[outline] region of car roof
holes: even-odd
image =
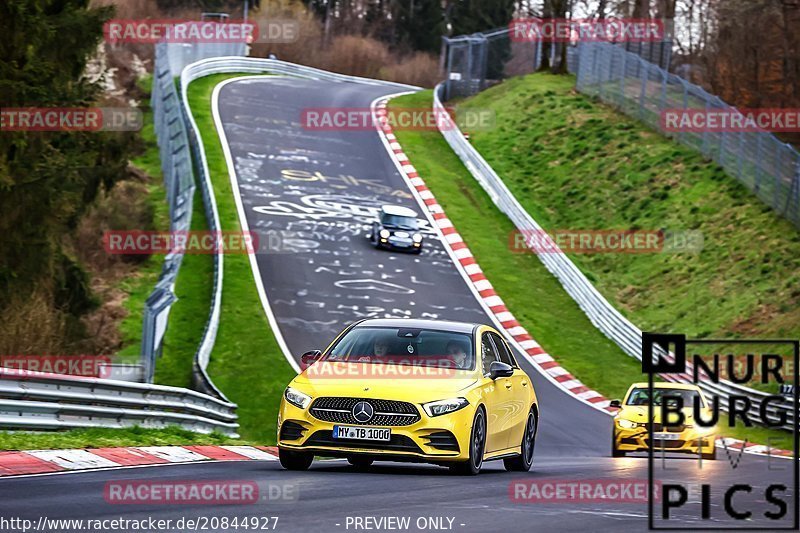
[[[698,386],[693,384],[681,383],[654,382],[653,386],[655,390],[656,389],[666,389],[689,390],[700,390]],[[632,387],[641,388],[646,388],[649,386],[648,382],[638,382],[632,384]]]
[[[382,205],[381,210],[385,213],[391,215],[405,217],[417,217],[417,213],[412,209],[400,206],[392,205]]]
[[[452,321],[440,320],[418,319],[397,318],[383,318],[379,319],[367,319],[357,324],[356,327],[362,327],[366,326],[375,327],[399,327],[412,328],[433,329],[471,334],[476,327],[481,324],[473,323]]]

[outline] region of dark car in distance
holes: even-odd
[[[377,218],[373,223],[368,237],[373,245],[378,248],[408,251],[414,253],[421,253],[423,238],[419,225],[416,212],[409,208],[391,205],[385,205],[381,207]]]

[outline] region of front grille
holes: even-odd
[[[422,453],[422,451],[414,442],[410,437],[404,435],[392,434],[390,441],[364,441],[345,439],[333,439],[331,430],[321,430],[316,432],[308,438],[302,446],[307,447],[321,446],[342,447],[360,449],[376,450],[399,451]]]
[[[291,421],[285,421],[281,428],[280,435],[280,440],[296,440],[300,439],[305,431],[305,428],[299,424]]]
[[[672,432],[679,433],[685,430],[685,425],[673,425],[665,426],[660,423],[653,423],[653,432]]]
[[[621,439],[621,444],[637,445],[639,441],[635,438],[626,437]]]
[[[310,408],[310,413],[317,419],[333,423],[375,426],[406,426],[414,424],[420,420],[419,412],[415,406],[408,402],[389,400],[343,397],[323,397],[315,399]],[[353,408],[359,401],[365,401],[371,404],[374,410],[374,416],[370,421],[362,423],[356,420],[352,413]]]
[[[680,448],[684,446],[684,440],[660,440],[656,439],[655,441],[656,445],[656,449],[664,448],[665,449]],[[645,443],[649,448],[650,445],[649,440],[646,440]]]
[[[450,431],[438,431],[422,437],[428,440],[427,444],[436,449],[459,452],[459,447],[458,442],[455,436]]]

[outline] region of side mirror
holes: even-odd
[[[321,350],[312,350],[304,353],[300,358],[301,368],[305,369],[313,364],[321,358],[322,354]]]
[[[493,361],[490,365],[490,377],[494,380],[500,377],[510,377],[513,375],[514,369],[509,365],[505,363],[498,361]]]
[[[621,408],[621,400],[617,399],[614,399],[610,401],[609,407],[620,408]]]

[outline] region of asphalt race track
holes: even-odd
[[[366,240],[364,226],[381,203],[398,203],[421,211],[374,131],[311,131],[300,127],[302,109],[328,107],[368,108],[375,98],[398,90],[380,86],[266,77],[230,82],[220,90],[219,109],[234,162],[249,230],[259,232],[261,253],[255,256],[264,288],[284,340],[295,356],[313,348],[321,348],[346,324],[362,317],[407,316],[476,321],[489,321],[432,230],[426,233],[425,251],[419,256],[374,250]],[[613,480],[646,483],[648,472],[646,455],[616,459],[610,458],[611,418],[571,397],[541,376],[520,354],[516,355],[534,381],[542,412],[533,470],[527,474],[505,473],[500,462],[486,463],[480,476],[467,478],[451,475],[447,469],[424,465],[378,463],[367,472],[357,472],[343,460],[317,461],[308,472],[284,472],[277,461],[180,465],[102,471],[50,476],[0,479],[0,514],[27,518],[149,518],[279,516],[277,531],[356,531],[354,517],[411,517],[409,530],[417,531],[419,517],[444,517],[443,528],[459,531],[647,531],[648,508],[645,504],[595,501],[515,502],[509,484],[518,480],[575,482],[591,480]],[[671,520],[656,525],[686,528],[790,527],[796,505],[792,461],[732,453],[735,469],[722,450],[717,462],[705,462],[699,471],[696,457],[654,461],[657,480],[697,483],[686,505],[674,512]],[[106,482],[124,479],[163,480],[251,480],[261,485],[292,487],[297,498],[246,505],[117,505],[104,500]],[[737,493],[734,507],[754,513],[748,521],[732,521],[724,512],[722,492],[737,482],[752,485],[752,493]],[[767,485],[782,482],[788,489],[777,495],[789,505],[786,519],[769,521],[762,513],[778,509],[764,497]],[[711,484],[710,520],[701,520],[700,483]]]

